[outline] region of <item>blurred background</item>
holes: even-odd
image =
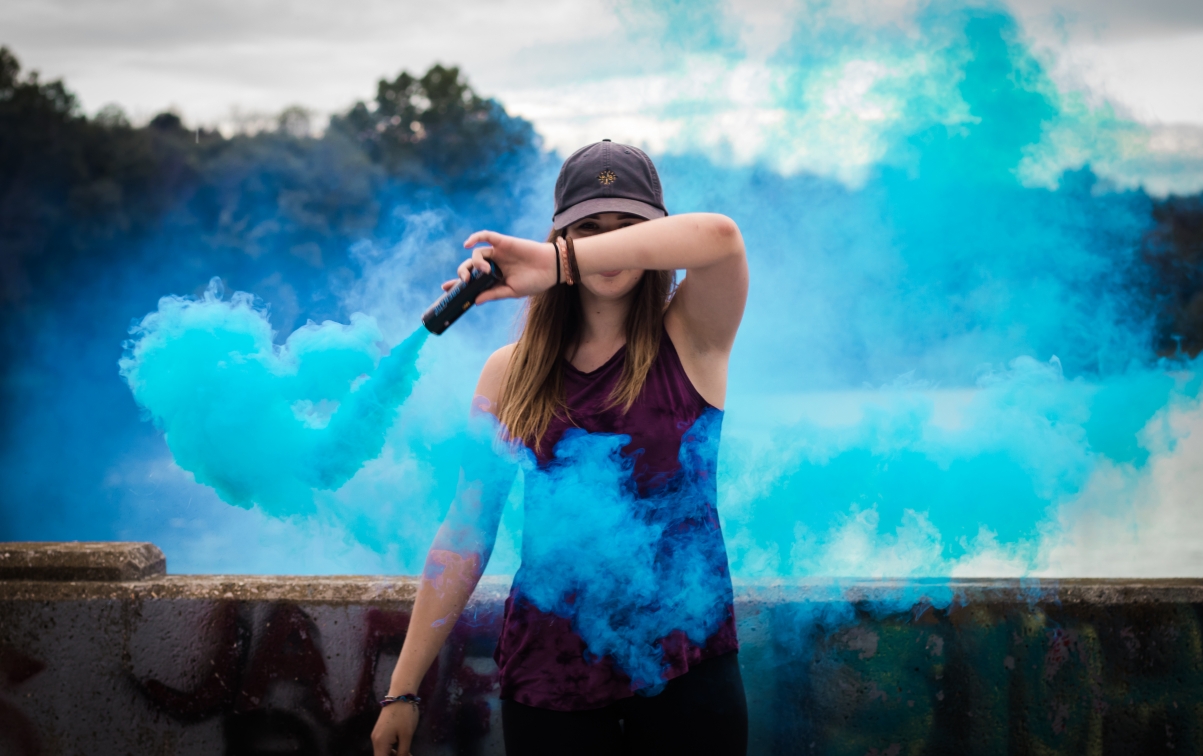
[[[224,463],[217,456],[183,459],[178,444],[211,418],[175,421],[134,400],[128,366],[149,333],[175,340],[167,312],[194,301],[269,335],[246,353],[280,361],[272,375],[297,374],[322,359],[301,346],[352,334],[367,368],[346,375],[339,396],[409,334],[461,256],[460,241],[480,227],[541,238],[550,226],[552,182],[564,156],[602,137],[645,147],[660,166],[669,212],[726,212],[742,227],[752,270],[751,299],[733,359],[720,467],[720,512],[737,576],[1203,576],[1197,523],[1203,510],[1203,432],[1198,355],[1203,342],[1203,6],[1193,2],[1121,3],[716,2],[304,3],[11,2],[0,12],[0,540],[150,540],[165,549],[172,572],[415,573],[452,493],[472,389],[484,358],[514,335],[516,305],[483,307],[422,348],[413,394],[348,477],[273,501],[196,481]],[[522,522],[518,483],[490,572],[513,572]],[[264,477],[291,475],[284,441],[264,451]],[[179,369],[234,393],[250,389],[208,367]],[[226,434],[261,424],[246,410],[222,419]],[[316,389],[295,402],[337,402]]]

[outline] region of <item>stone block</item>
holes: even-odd
[[[117,582],[141,580],[166,574],[166,560],[162,550],[150,543],[128,542],[0,542],[0,580],[39,581],[94,581]]]

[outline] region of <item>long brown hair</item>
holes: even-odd
[[[498,403],[498,418],[513,439],[523,441],[537,450],[550,423],[555,416],[568,414],[564,393],[562,363],[577,342],[583,317],[578,286],[561,285],[529,297],[524,314],[523,327],[512,354]],[[624,412],[628,411],[640,393],[660,347],[664,311],[673,291],[674,271],[646,270],[636,285],[625,323],[626,351],[623,372],[610,397],[610,407],[622,405]],[[554,228],[546,240],[552,242],[558,237]]]

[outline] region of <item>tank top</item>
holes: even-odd
[[[738,649],[729,568],[716,508],[716,465],[722,413],[703,399],[688,379],[667,331],[662,333],[659,351],[638,398],[628,411],[610,405],[610,393],[622,376],[626,347],[588,374],[562,362],[567,415],[553,419],[534,454],[536,465],[526,473],[522,561],[505,605],[501,634],[494,656],[500,671],[501,698],[539,708],[566,711],[600,708],[635,694],[652,694],[697,663]]]

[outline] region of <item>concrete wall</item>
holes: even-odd
[[[754,584],[737,586],[742,662],[752,718],[752,752],[901,756],[905,754],[1203,754],[1203,581],[935,581]],[[406,630],[415,584],[410,578],[170,576],[156,573],[139,580],[26,580],[10,570],[0,582],[0,754],[349,754],[369,752],[367,738]],[[420,692],[427,700],[415,754],[501,754],[493,652],[506,581],[485,580]]]

